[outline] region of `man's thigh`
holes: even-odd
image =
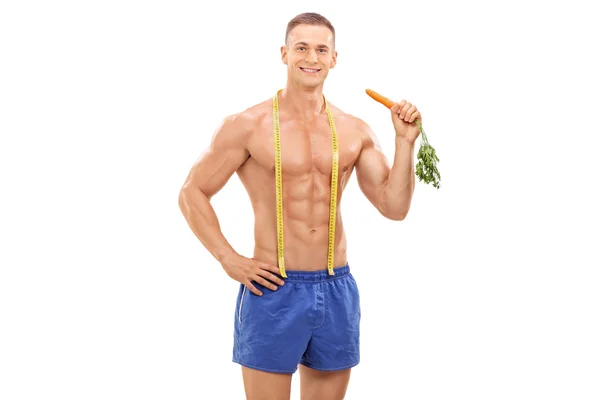
[[[291,374],[277,373],[266,372],[242,366],[242,372],[246,397],[247,400],[289,400],[291,388]]]
[[[320,371],[312,369],[303,365],[299,365],[301,393],[301,400],[343,400],[345,396],[351,375],[351,369],[335,371]]]

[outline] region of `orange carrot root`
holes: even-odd
[[[382,104],[388,108],[388,109],[392,107],[394,103],[393,101],[370,89],[366,89],[366,93],[372,98],[376,101]]]

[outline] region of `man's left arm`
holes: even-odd
[[[386,218],[399,221],[404,219],[408,213],[411,204],[415,186],[414,155],[415,143],[419,133],[419,128],[413,121],[421,116],[414,105],[403,101],[395,104],[390,109],[395,132],[395,153],[393,162],[391,166],[381,149],[376,136],[366,123],[359,121],[359,127],[364,138],[363,147],[355,165],[359,187],[368,199],[379,211]]]

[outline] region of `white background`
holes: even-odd
[[[341,203],[349,242],[349,260],[362,294],[362,363],[354,370],[346,399],[524,399],[600,399],[600,284],[598,191],[599,77],[597,18],[583,2],[364,2],[330,1],[280,2],[270,7],[267,2],[121,1],[56,2],[4,1],[0,7],[0,172],[2,187],[0,214],[0,399],[47,399],[244,399],[240,367],[231,362],[235,298],[238,288],[192,234],[178,208],[177,194],[193,162],[204,150],[221,118],[268,98],[285,85],[285,69],[279,54],[287,21],[300,12],[317,11],[329,18],[336,27],[339,59],[324,88],[330,102],[370,123],[388,157],[393,159],[393,130],[387,110],[363,93],[369,87],[395,99],[409,99],[422,111],[426,133],[440,158],[441,190],[418,183],[408,218],[400,223],[386,220],[363,198],[353,177]],[[240,253],[251,256],[253,221],[250,204],[236,176],[213,201],[226,237]],[[293,399],[298,399],[298,375],[293,376]]]

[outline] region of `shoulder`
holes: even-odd
[[[249,132],[261,124],[268,113],[268,101],[264,101],[254,105],[233,114],[228,115],[224,118],[223,118],[219,127],[221,129],[233,129],[237,131]]]
[[[270,101],[266,100],[262,102],[251,106],[243,110],[226,116],[221,120],[219,125],[213,135],[213,143],[217,145],[230,146],[238,146],[241,144],[247,144],[254,132],[256,132],[268,115]]]

